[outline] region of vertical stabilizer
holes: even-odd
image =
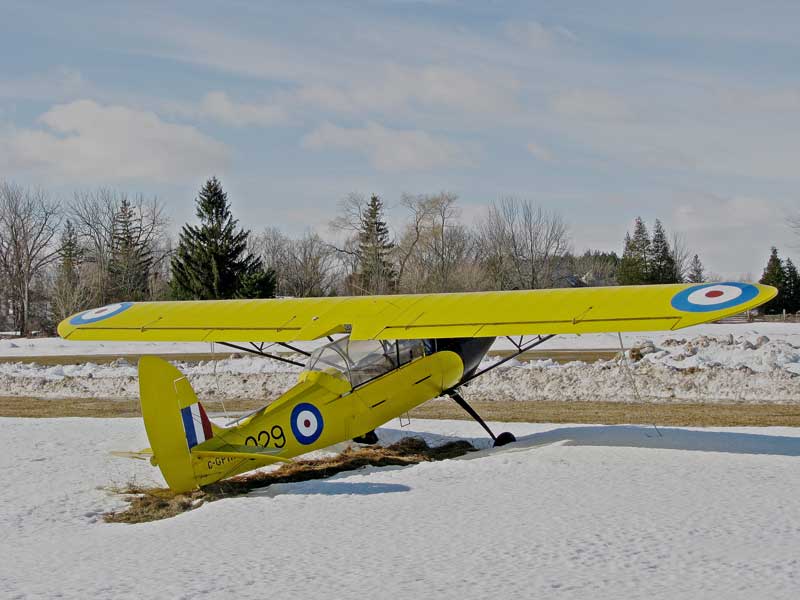
[[[191,448],[213,437],[214,429],[185,376],[176,368],[166,361],[156,357],[144,356],[139,361],[139,379],[141,407],[146,430],[154,458],[170,488],[177,492],[189,491],[198,487],[192,464]]]

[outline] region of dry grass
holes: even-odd
[[[471,402],[480,415],[486,420],[504,422],[526,422],[608,424],[653,424],[674,426],[800,426],[800,405],[777,404],[693,403],[663,403],[576,402],[541,401],[529,402],[498,401]],[[437,399],[428,402],[410,412],[412,417],[431,419],[470,419],[462,410],[450,400]]]
[[[34,418],[57,417],[137,417],[141,416],[139,400],[119,400],[95,398],[77,399],[44,399],[25,397],[0,397],[0,417],[30,417]],[[233,400],[225,402],[225,407],[229,413],[239,414],[260,408],[266,403],[262,400]],[[212,412],[223,413],[222,403],[215,401],[204,401],[203,405]]]
[[[124,495],[130,506],[122,510],[105,514],[104,521],[115,523],[141,523],[168,518],[197,507],[206,502],[242,495],[252,490],[280,483],[290,483],[328,478],[339,473],[367,467],[406,466],[428,461],[444,460],[462,455],[476,449],[467,441],[456,441],[432,448],[421,438],[405,438],[387,447],[350,447],[338,455],[315,460],[299,460],[282,466],[276,470],[242,475],[207,486],[201,490],[185,493],[175,493],[165,488],[146,487],[133,483],[121,488],[110,488],[114,492]]]
[[[656,424],[671,426],[800,426],[800,405],[784,404],[682,403],[563,402],[551,401],[519,402],[509,401],[478,401],[471,403],[486,420],[512,422],[584,423],[599,424]],[[13,417],[136,417],[141,415],[138,401],[124,401],[97,399],[78,399],[44,400],[32,398],[0,397],[0,416]],[[439,399],[430,401],[412,411],[411,416],[416,418],[465,420],[470,418],[451,400]],[[225,402],[228,412],[238,414],[258,409],[265,403],[261,400],[238,400]],[[222,405],[218,402],[203,402],[211,412],[222,413]]]

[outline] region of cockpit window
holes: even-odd
[[[411,361],[424,356],[424,348],[421,340],[402,340],[398,341],[380,340],[350,340],[349,336],[344,337],[314,351],[308,359],[307,369],[314,371],[332,371],[342,373],[354,387],[380,376]]]

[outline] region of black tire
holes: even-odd
[[[360,444],[371,445],[377,444],[379,440],[376,432],[373,430],[364,434],[364,435],[353,438],[353,441]]]
[[[498,447],[506,445],[517,441],[515,436],[509,432],[501,432],[496,438],[494,442],[494,447]]]

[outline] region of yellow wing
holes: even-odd
[[[80,313],[61,322],[57,330],[63,338],[74,340],[281,342],[311,340],[337,333],[351,333],[353,339],[405,339],[661,330],[670,330],[715,320],[759,306],[776,296],[777,289],[763,285],[732,282],[717,284],[687,284],[414,295],[168,302],[120,303]]]

